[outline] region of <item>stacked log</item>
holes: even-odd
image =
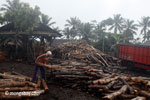
[[[135,77],[131,77],[122,73],[119,73],[117,69],[117,72],[114,66],[119,65],[119,60],[115,58],[105,54],[89,45],[85,42],[81,41],[77,42],[69,42],[62,44],[54,49],[53,52],[54,57],[51,60],[52,65],[42,65],[46,68],[51,69],[47,74],[47,80],[49,80],[49,83],[53,82],[62,86],[67,87],[78,89],[89,93],[93,95],[95,95],[99,94],[101,99],[106,100],[117,100],[115,99],[122,100],[150,100],[150,80],[149,78]]]
[[[8,73],[4,72],[6,73],[0,73],[0,99],[4,100],[5,99],[21,99],[26,98],[37,97],[44,93],[46,88],[44,87],[48,85],[46,83],[43,79],[42,82],[44,82],[44,84],[42,87],[41,84],[41,79],[38,80],[37,83],[33,83],[30,77],[25,76],[21,74],[14,72],[6,72]]]
[[[47,73],[47,80],[51,80],[56,83],[62,86],[71,88],[75,89],[79,89],[96,95],[97,94],[101,94],[103,100],[117,100],[115,99],[124,100],[128,99],[139,100],[149,100],[150,96],[150,91],[149,80],[142,79],[141,77],[131,77],[114,73],[107,73],[107,70],[106,72],[101,69],[96,69],[96,67],[94,68],[93,69],[88,66],[89,67],[83,67],[78,66],[74,67],[67,66],[55,65],[50,65],[52,66],[48,68],[50,68],[54,69]],[[58,66],[59,66],[59,70],[58,67]],[[56,68],[54,67],[56,66]]]
[[[79,41],[77,42],[68,42],[64,43],[57,47],[52,51],[54,56],[54,58],[58,58],[62,60],[73,60],[73,59],[78,61],[81,62],[96,63],[102,66],[108,66],[119,65],[119,60],[111,56],[105,54],[99,50],[94,48],[94,47],[88,44],[84,41]]]

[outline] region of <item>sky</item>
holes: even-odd
[[[70,18],[71,17],[78,17],[81,21],[85,22],[89,22],[92,20],[96,20],[99,22],[110,17],[113,17],[114,14],[121,14],[122,16],[122,17],[131,19],[136,21],[137,23],[141,18],[143,16],[150,16],[150,0],[21,0],[22,2],[26,2],[30,4],[33,8],[36,5],[40,7],[41,12],[48,15],[54,19],[51,20],[56,22],[56,26],[61,27],[59,28],[63,29],[65,24],[66,24],[66,20]],[[6,3],[6,0],[0,0],[0,6],[1,8],[2,4]]]

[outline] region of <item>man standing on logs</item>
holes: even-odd
[[[46,53],[39,56],[37,58],[35,61],[36,66],[35,67],[34,73],[32,81],[34,82],[38,79],[36,79],[37,77],[36,76],[39,68],[41,72],[41,75],[42,79],[45,79],[45,71],[43,67],[47,65],[48,60],[51,58],[52,54],[52,52],[51,51],[47,51]]]

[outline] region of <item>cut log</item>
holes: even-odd
[[[105,87],[102,85],[89,85],[88,88],[98,89],[103,88]]]
[[[1,85],[0,84],[0,88],[9,87],[14,87],[21,86],[25,86],[25,82],[12,82],[10,83],[5,84]]]
[[[121,89],[115,92],[110,94],[103,97],[103,100],[113,100],[117,97],[123,94],[127,91],[128,88],[127,85],[124,85]]]
[[[123,86],[121,85],[115,85],[111,88],[114,90],[117,90],[121,88]]]
[[[41,63],[38,63],[38,65],[39,65],[46,68],[51,69],[58,69],[56,70],[63,68],[61,66],[57,65],[49,65]]]
[[[12,73],[5,73],[5,74],[0,73],[0,78],[1,76],[0,83],[0,98],[1,100],[8,99],[14,99],[14,100],[27,98],[34,97],[38,97],[40,94],[45,92],[45,90],[40,90],[40,88],[36,88],[41,86],[39,85],[29,81],[26,81],[30,78],[22,75],[17,74],[17,73],[13,73],[14,74],[15,74],[17,75],[11,75]],[[30,86],[32,87],[29,87]],[[12,94],[9,94],[10,93]]]
[[[90,55],[88,58],[92,59],[94,62],[101,64],[104,66],[106,65],[95,57],[96,56]]]
[[[13,75],[7,75],[0,73],[0,76],[4,78],[12,79],[18,81],[25,81],[26,79],[25,78]]]
[[[84,75],[84,73],[78,72],[54,72],[51,74],[58,75]]]
[[[86,72],[87,75],[98,78],[102,78],[102,76],[94,72]]]
[[[86,76],[73,75],[56,75],[56,77],[68,78],[72,78],[83,79],[92,79],[92,77]]]
[[[130,100],[146,100],[146,98],[145,97],[141,97],[139,96]]]
[[[27,87],[8,87],[10,88],[6,87],[8,88],[0,88],[0,92],[9,91],[31,91],[35,90],[35,88]]]
[[[12,74],[9,72],[4,72],[3,74],[8,75]]]
[[[37,85],[37,87],[40,87],[41,85],[41,80],[42,79],[38,78]]]
[[[140,92],[139,90],[139,94],[142,96],[146,96],[144,97],[150,98],[150,93],[142,90]]]
[[[48,89],[48,87],[45,80],[43,79],[42,78],[42,83],[45,91],[49,90]]]
[[[117,80],[113,81],[112,82],[105,86],[104,85],[104,89],[103,87],[104,91],[107,91],[108,90],[118,82]]]
[[[32,87],[37,88],[39,86],[37,84],[29,81],[26,81],[25,83]]]
[[[119,97],[122,99],[131,99],[136,97],[136,95],[133,95],[123,94]]]
[[[93,81],[93,84],[106,84],[119,78],[118,77],[117,75],[116,77],[112,78],[106,78],[100,79]]]
[[[14,74],[18,76],[18,77],[22,77],[26,79],[27,81],[31,81],[32,79],[31,78],[19,73],[14,71],[12,71],[12,74]]]
[[[0,84],[4,84],[15,81],[11,79],[0,79]]]
[[[123,85],[127,85],[130,92],[130,94],[134,94],[134,90],[124,79],[120,77],[119,79],[125,84]]]
[[[103,63],[107,66],[105,67],[109,67],[109,65],[103,57],[98,53],[95,54],[100,58],[102,62],[105,62]]]

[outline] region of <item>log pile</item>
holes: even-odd
[[[39,78],[37,83],[33,83],[30,77],[25,76],[21,74],[14,72],[6,72],[4,73],[0,73],[0,98],[1,100],[10,99],[21,99],[26,98],[37,97],[44,93],[47,89],[46,83],[45,83],[43,79],[41,83],[41,78],[40,80]],[[41,84],[42,82],[43,84],[43,85]],[[42,88],[43,86],[43,90]]]
[[[50,66],[44,66],[47,68],[52,69],[47,71],[47,79],[49,83],[54,82],[65,87],[68,87],[82,90],[83,91],[87,92],[93,95],[99,95],[100,98],[104,100],[150,100],[150,82],[148,78],[140,77],[131,77],[127,75],[125,75],[121,73],[117,73],[113,71],[114,66],[117,65],[119,61],[113,57],[110,56],[105,54],[89,45],[84,42],[70,42],[62,44],[55,49],[53,51],[54,56],[51,60],[52,65]]]
[[[62,44],[53,50],[53,54],[55,58],[58,58],[62,60],[75,60],[79,62],[94,63],[94,64],[96,63],[102,66],[112,66],[117,65],[119,64],[119,60],[111,56],[105,54],[99,50],[94,48],[94,47],[88,44],[84,41],[79,41],[77,42],[67,42]]]
[[[110,73],[106,71],[100,69],[96,69],[88,67],[82,67],[78,66],[74,67],[67,66],[53,65],[51,65],[53,69],[48,72],[47,73],[47,80],[49,80],[49,82],[55,82],[55,84],[58,84],[62,86],[71,88],[75,89],[79,89],[83,91],[87,92],[93,95],[97,95],[98,93],[101,97],[100,98],[104,100],[132,100],[150,100],[150,81],[142,78],[136,77],[131,77],[114,73]]]

